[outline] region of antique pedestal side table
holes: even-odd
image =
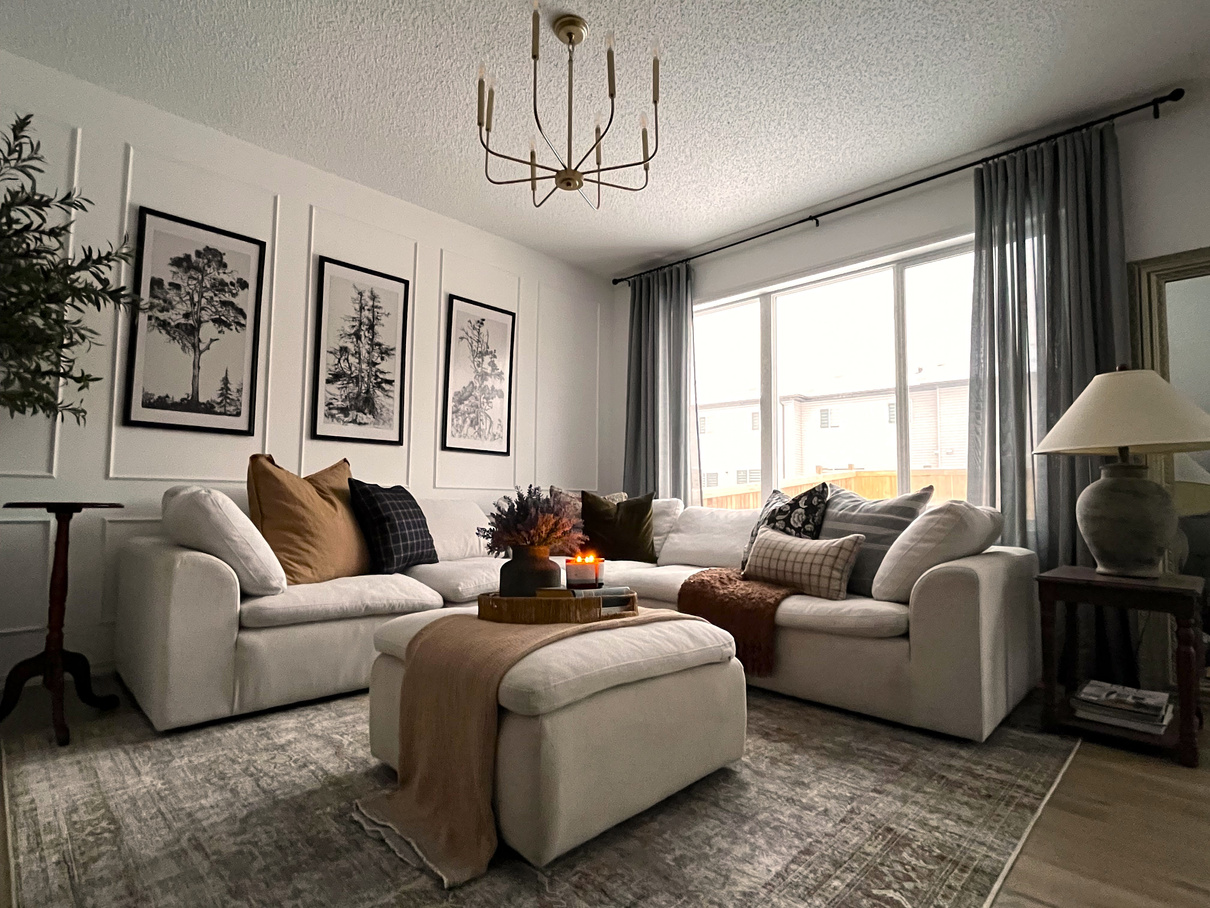
[[[84,655],[63,649],[63,630],[67,592],[69,527],[72,517],[86,509],[107,508],[122,508],[122,504],[86,502],[13,502],[4,504],[5,508],[45,510],[56,517],[57,530],[49,593],[48,629],[44,651],[17,664],[7,676],[0,705],[0,722],[14,709],[27,680],[40,675],[52,698],[52,719],[58,745],[68,745],[70,738],[64,715],[64,671],[72,674],[80,699],[87,705],[102,709],[118,707],[119,699],[116,695],[98,695],[93,691],[90,664]]]
[[[1182,766],[1198,766],[1197,730],[1201,716],[1198,701],[1200,665],[1205,664],[1200,621],[1205,582],[1202,578],[1168,573],[1152,580],[1100,574],[1088,567],[1060,567],[1037,576],[1041,609],[1044,687],[1043,726],[1049,728],[1063,726],[1082,731],[1114,736],[1173,750]],[[1067,698],[1079,686],[1074,667],[1078,643],[1078,627],[1075,604],[1088,603],[1098,607],[1154,611],[1174,615],[1177,627],[1176,656],[1178,702],[1174,719],[1163,735],[1158,736],[1075,717]],[[1066,646],[1074,657],[1067,660],[1069,669],[1063,685],[1059,685],[1055,617],[1058,602],[1066,603]]]

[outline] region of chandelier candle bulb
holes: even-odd
[[[494,88],[489,85],[487,99],[485,125],[486,131],[490,133],[492,126],[494,102]]]
[[[534,61],[539,60],[539,40],[540,18],[538,7],[538,0],[534,0],[533,4],[532,23],[532,41],[531,56]]]
[[[615,66],[614,60],[613,33],[611,32],[606,36],[607,51],[608,96],[612,99],[616,97]]]
[[[652,93],[653,105],[658,105],[659,99],[659,83],[660,61],[657,50],[653,58],[653,70]]]
[[[485,86],[483,73],[481,68],[477,84],[478,102],[478,114],[477,123],[481,128],[484,124],[484,96]]]
[[[648,162],[649,158],[648,131],[648,127],[646,114],[645,113],[640,116],[640,122],[642,141],[642,152],[644,169],[647,170],[649,166]],[[489,120],[490,118],[490,100],[489,102]]]
[[[601,130],[599,118],[595,128],[595,138],[596,142],[595,149],[595,161],[597,166],[600,167],[602,160],[601,137]]]
[[[530,159],[530,173],[531,191],[536,194],[537,173],[536,160],[536,149],[531,142]]]
[[[601,587],[603,583],[603,570],[604,560],[591,555],[578,555],[573,558],[568,558],[565,564],[566,580],[567,589],[595,589]]]

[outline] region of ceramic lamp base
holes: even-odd
[[[1147,478],[1147,468],[1142,465],[1115,463],[1102,467],[1101,478],[1088,486],[1078,498],[1076,512],[1078,526],[1096,562],[1098,573],[1139,578],[1155,578],[1161,574],[1164,555],[1178,529],[1177,511],[1171,497],[1162,486]]]

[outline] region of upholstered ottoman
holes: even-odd
[[[560,640],[523,658],[504,676],[499,691],[500,715],[495,784],[495,811],[502,839],[538,867],[743,755],[746,724],[745,678],[729,634],[703,621],[670,621],[584,634]],[[371,748],[373,755],[397,769],[400,686],[406,682],[405,653],[409,641],[425,624],[453,613],[475,613],[474,606],[401,616],[380,626],[373,639],[380,654],[372,667],[370,693]]]

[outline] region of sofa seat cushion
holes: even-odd
[[[682,511],[660,550],[658,563],[662,565],[688,565],[740,569],[744,551],[760,509],[744,510],[733,510],[692,506]]]
[[[705,569],[697,566],[683,565],[657,565],[643,562],[607,561],[605,565],[604,582],[609,586],[628,586],[643,600],[650,600],[676,605],[680,587],[688,577]]]
[[[889,638],[908,634],[909,608],[898,603],[880,601],[865,597],[853,596],[840,600],[830,600],[808,595],[794,595],[783,600],[776,613],[775,622],[777,626],[854,637]]]
[[[245,598],[240,604],[240,626],[247,628],[272,627],[376,615],[397,615],[432,609],[440,609],[444,603],[439,593],[417,580],[405,575],[367,575],[339,578],[312,584],[292,585],[283,593],[270,596]]]
[[[417,580],[439,593],[447,603],[462,603],[476,601],[479,594],[495,592],[499,589],[499,573],[504,561],[496,557],[481,556],[414,566],[406,572],[407,576]]]
[[[734,640],[728,633],[704,621],[680,620],[598,631],[559,640],[524,657],[505,674],[499,689],[499,705],[512,712],[530,716],[546,714],[611,688],[704,665],[729,661],[734,655]],[[476,614],[476,607],[462,607],[392,619],[375,632],[376,649],[406,663],[406,649],[413,636],[431,621],[453,614]]]

